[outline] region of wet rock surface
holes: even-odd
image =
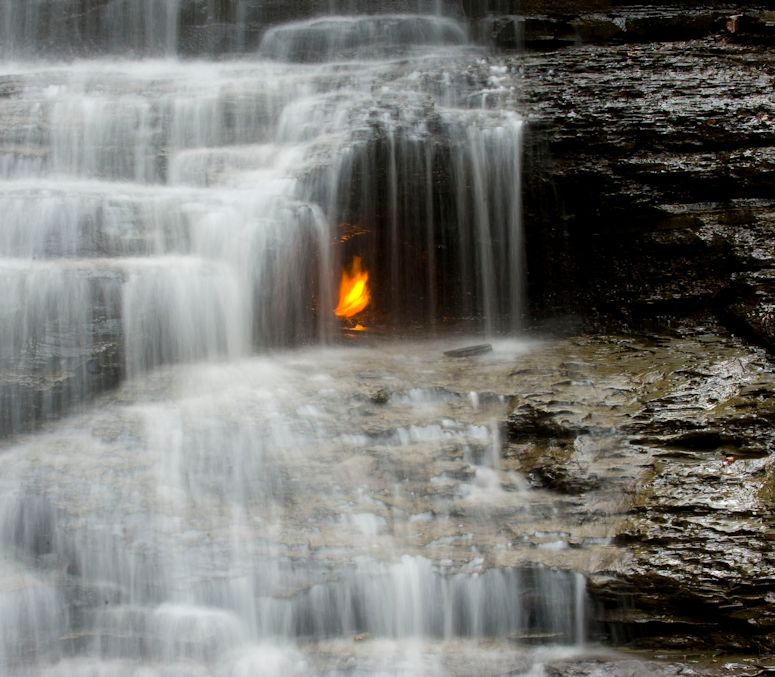
[[[668,334],[588,335],[542,341],[492,341],[493,351],[472,357],[452,358],[443,353],[472,344],[470,339],[401,343],[363,336],[359,347],[290,351],[236,363],[227,371],[172,366],[132,380],[85,412],[3,445],[6,524],[21,562],[38,577],[62,589],[66,603],[89,612],[72,628],[63,627],[51,647],[76,654],[95,632],[117,656],[120,614],[135,613],[138,636],[152,637],[151,610],[165,598],[160,581],[186,578],[198,604],[234,604],[222,576],[246,576],[264,604],[294,612],[292,629],[311,671],[323,674],[347,664],[394,671],[405,648],[380,621],[379,590],[388,585],[387,600],[418,585],[437,601],[395,611],[416,611],[423,643],[409,674],[533,674],[539,665],[549,675],[756,675],[772,662],[772,559],[775,417],[772,400],[775,371],[764,350],[748,346],[710,322]],[[638,649],[629,656],[573,647],[552,653],[545,645],[582,638]],[[488,590],[498,590],[505,609],[523,609],[525,623],[498,622],[500,606],[475,606]],[[142,611],[130,604],[134,566],[149,581]],[[346,615],[341,599],[359,605],[353,624],[324,625]],[[437,612],[439,598],[450,611],[450,635]],[[106,551],[118,564],[95,569]],[[213,445],[209,425],[215,425],[222,442]],[[325,593],[328,604],[318,607],[314,596]],[[188,653],[210,645],[193,642]],[[13,487],[36,487],[30,495]]]
[[[595,524],[592,495],[621,519],[607,529],[611,549],[621,549],[617,564],[590,563],[590,593],[599,604],[597,618],[609,640],[637,647],[676,647],[723,652],[746,651],[768,653],[773,651],[773,547],[773,444],[775,440],[775,410],[773,406],[773,368],[767,356],[705,328],[669,336],[615,336],[574,339],[561,348],[560,366],[543,374],[546,388],[516,397],[509,423],[512,433],[507,455],[532,483],[563,494],[588,508],[572,510],[578,523]],[[518,433],[521,426],[533,431],[530,441]],[[714,674],[708,666],[695,674]],[[592,671],[567,674],[610,674]]]
[[[753,6],[686,4],[614,7],[593,15],[596,22],[609,21],[623,29],[616,37],[586,37],[575,28],[565,45],[544,46],[507,62],[518,74],[533,136],[527,155],[527,229],[530,283],[535,309],[546,314],[562,310],[602,317],[617,324],[641,322],[657,316],[680,316],[709,308],[731,328],[772,349],[773,343],[772,285],[774,266],[772,185],[775,140],[774,63],[771,48],[771,12]],[[647,32],[639,36],[623,31],[636,16],[658,23],[659,17],[674,22],[674,33]],[[711,12],[699,35],[687,17],[703,15]],[[568,17],[548,15],[552,22],[585,22],[583,12]]]
[[[546,168],[529,177],[527,225],[535,306],[550,310],[586,308],[601,326],[665,326],[677,318],[710,311],[733,331],[773,350],[774,206],[771,193],[774,119],[770,14],[738,5],[732,18],[713,17],[705,36],[693,32],[701,22],[678,35],[624,36],[629,8],[605,10],[590,23],[598,29],[613,18],[619,30],[584,38],[566,28],[585,19],[554,16],[552,44],[537,45],[519,66],[535,138],[527,163]],[[700,661],[685,674],[769,674],[773,641],[772,471],[773,427],[771,368],[762,354],[752,362],[717,354],[718,340],[699,337],[715,357],[697,369],[704,358],[679,343],[633,337],[620,345],[632,354],[604,358],[628,372],[623,362],[649,357],[627,404],[613,404],[624,417],[611,425],[628,456],[645,464],[642,478],[624,490],[630,505],[612,540],[628,553],[615,568],[602,567],[590,577],[590,594],[599,601],[599,617],[611,641],[645,647],[764,654],[764,659]],[[594,490],[602,474],[578,463],[577,445],[595,426],[570,415],[580,398],[574,393],[542,407],[517,405],[511,420],[541,421],[544,449],[518,452],[530,483],[577,496]],[[664,13],[677,28],[689,4]],[[577,674],[609,674],[590,666]],[[696,2],[690,13],[705,12],[708,6]],[[651,7],[647,12],[654,18],[664,9]],[[568,370],[556,375],[573,381]]]
[[[556,49],[583,44],[626,44],[664,42],[702,38],[722,30],[734,35],[737,40],[767,42],[773,38],[772,18],[763,3],[727,2],[664,2],[660,3],[616,2],[539,2],[519,2],[496,4],[478,3],[466,8],[466,13],[483,38],[504,49],[525,48],[537,50]]]
[[[560,661],[548,664],[545,669],[545,674],[549,677],[638,677],[647,674],[656,677],[676,677],[680,675],[690,675],[697,674],[690,668],[680,665],[655,662],[649,662],[623,658],[614,661],[609,657],[603,657],[583,660]]]

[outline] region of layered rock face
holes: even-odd
[[[533,146],[528,150],[526,213],[531,299],[538,314],[572,313],[605,328],[662,327],[710,314],[748,339],[773,349],[775,111],[772,13],[760,5],[684,3],[597,7],[568,3],[556,12],[543,3],[534,16],[492,16],[482,21],[491,39],[508,51],[524,43],[528,54],[510,60],[529,112]],[[626,465],[645,463],[642,478],[622,492],[621,517],[613,539],[627,552],[618,566],[593,572],[590,586],[608,639],[633,645],[764,653],[772,652],[772,466],[773,432],[771,361],[765,352],[752,362],[719,352],[715,338],[704,343],[711,361],[700,366],[692,347],[655,339],[615,339],[616,349],[585,346],[567,366],[567,389],[596,383],[599,399],[621,418],[604,430],[593,411],[578,411],[583,399],[577,392],[552,392],[542,402],[517,400],[512,418],[513,454],[535,484],[574,496],[587,496],[612,480],[590,469],[590,437],[604,440]],[[625,380],[638,372],[647,391],[609,384],[609,369]],[[729,664],[734,674],[756,674],[768,661],[760,657],[757,668]],[[597,364],[591,377],[582,365]],[[698,674],[715,674],[707,664]]]
[[[707,323],[669,336],[661,335],[579,337],[554,346],[554,364],[541,363],[540,353],[526,358],[514,376],[520,387],[508,422],[509,438],[505,466],[523,472],[534,489],[564,495],[566,560],[588,570],[590,595],[596,600],[597,631],[609,642],[641,648],[718,653],[752,652],[760,664],[773,650],[775,619],[773,615],[773,480],[775,469],[771,453],[775,438],[775,411],[772,406],[773,370],[766,353],[720,335],[719,328]],[[691,674],[717,674],[710,664]],[[738,674],[752,674],[741,663]]]
[[[703,309],[713,311],[735,330],[773,347],[773,183],[775,167],[775,102],[772,98],[774,67],[772,48],[775,15],[742,5],[673,7],[621,7],[598,13],[522,19],[518,31],[504,18],[491,20],[493,38],[510,47],[509,29],[529,44],[556,49],[530,52],[518,62],[535,142],[527,189],[530,269],[533,300],[547,312],[584,308],[588,314],[632,323],[658,316],[678,317]]]

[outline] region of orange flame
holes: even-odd
[[[361,257],[354,257],[349,273],[346,268],[342,274],[339,296],[339,303],[335,311],[336,316],[344,318],[350,318],[357,314],[367,307],[371,300],[371,296],[368,284],[369,273],[361,269]]]

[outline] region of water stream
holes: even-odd
[[[442,356],[448,338],[397,344],[386,337],[410,324],[426,337],[444,335],[445,324],[463,323],[480,337],[519,329],[522,311],[520,160],[523,126],[499,66],[491,66],[456,17],[419,3],[391,14],[359,15],[328,2],[328,13],[263,29],[252,45],[262,3],[236,3],[223,51],[183,59],[185,2],[62,2],[6,0],[0,7],[4,31],[0,108],[0,421],[4,434],[0,508],[0,671],[16,675],[89,675],[539,674],[543,652],[580,645],[586,633],[584,579],[563,570],[499,560],[512,546],[499,520],[533,516],[525,481],[498,466],[508,386],[500,380],[528,344],[504,340],[475,367]],[[340,269],[357,254],[375,282],[373,305],[363,315],[382,338],[366,345],[339,346],[341,326],[333,312]]]
[[[510,525],[546,520],[546,496],[527,489],[522,478],[499,468],[500,426],[509,385],[508,370],[530,346],[526,342],[500,341],[493,354],[477,363],[477,373],[440,353],[455,342],[389,342],[364,347],[297,349],[225,363],[170,366],[131,380],[92,409],[5,448],[0,516],[4,546],[2,580],[3,666],[13,674],[194,674],[471,674],[474,664],[479,674],[537,674],[541,652],[532,645],[577,646],[585,634],[584,579],[558,569],[523,562],[525,554]]]

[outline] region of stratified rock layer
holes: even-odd
[[[621,556],[592,557],[589,562],[591,596],[599,602],[597,618],[607,639],[643,647],[769,652],[775,647],[774,554],[775,522],[773,518],[775,419],[772,397],[775,374],[765,353],[744,348],[739,342],[717,337],[718,328],[708,327],[668,336],[579,338],[558,346],[558,365],[552,372],[544,372],[545,389],[525,392],[515,399],[509,423],[511,442],[507,456],[535,487],[566,495],[569,505],[577,504],[576,520],[588,530],[603,519],[591,507],[620,518],[609,524],[608,533]],[[539,372],[524,364],[515,377],[523,380]],[[587,548],[586,542],[576,538],[576,547]]]
[[[527,226],[532,297],[537,311],[550,314],[564,311],[632,324],[659,317],[678,317],[710,309],[730,327],[771,348],[775,345],[772,298],[775,258],[772,187],[775,183],[775,63],[771,46],[775,29],[772,12],[744,6],[677,3],[670,6],[630,6],[594,13],[547,16],[554,36],[529,35],[531,17],[522,18],[525,44],[545,48],[511,60],[512,71],[519,71],[534,140],[528,154]],[[498,28],[506,19],[493,20],[493,39],[500,43]],[[607,33],[601,28],[608,24],[617,30]]]

